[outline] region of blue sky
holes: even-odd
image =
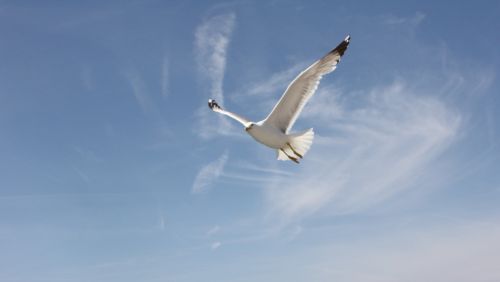
[[[0,1],[0,281],[461,281],[500,281],[500,211],[499,84],[500,6],[496,0],[461,3],[454,1],[386,1],[376,5],[367,1],[235,1],[231,2],[157,1],[88,1],[84,3],[51,1]],[[265,117],[294,76],[339,43],[349,33],[353,41],[336,71],[323,79],[318,90],[295,125],[296,131],[314,127],[316,134],[313,146],[301,165],[276,160],[274,151],[254,142],[237,123],[212,113],[206,105],[208,98],[217,98],[226,108],[256,121]]]

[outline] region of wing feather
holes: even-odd
[[[347,36],[339,45],[319,60],[314,63],[296,77],[288,86],[281,98],[264,122],[265,123],[273,125],[286,133],[290,130],[305,105],[315,92],[318,87],[320,81],[323,76],[335,70],[350,41],[350,36]]]
[[[209,108],[213,110],[213,111],[230,117],[239,122],[245,126],[245,128],[251,125],[251,122],[245,118],[240,116],[236,114],[225,110],[220,107],[215,100],[211,99],[209,99],[208,104]]]

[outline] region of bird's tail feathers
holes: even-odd
[[[300,133],[297,133],[291,134],[290,143],[296,152],[303,156],[305,156],[305,155],[310,148],[312,144],[314,137],[314,133],[313,128],[311,128],[307,130]]]
[[[302,158],[307,153],[311,146],[314,138],[314,132],[312,128],[302,132],[290,134],[289,142],[293,149],[287,146],[282,149],[285,150],[286,154],[280,149],[277,150],[277,160],[289,160],[287,154],[290,156],[297,157],[297,152]]]

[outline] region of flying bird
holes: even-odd
[[[234,113],[225,110],[220,107],[215,100],[209,99],[208,104],[209,108],[216,112],[230,117],[243,124],[247,133],[257,141],[271,148],[276,149],[278,160],[290,160],[296,163],[305,156],[313,141],[314,136],[314,132],[312,128],[299,133],[289,133],[292,127],[308,100],[312,97],[316,90],[323,75],[327,74],[335,70],[338,63],[349,45],[350,39],[348,35],[340,44],[320,59],[315,62],[297,76],[288,86],[281,98],[270,113],[264,120],[257,122],[253,122]]]

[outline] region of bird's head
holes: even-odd
[[[246,128],[245,126],[245,131],[247,131],[247,132],[251,130],[254,125],[254,123],[250,123]]]

